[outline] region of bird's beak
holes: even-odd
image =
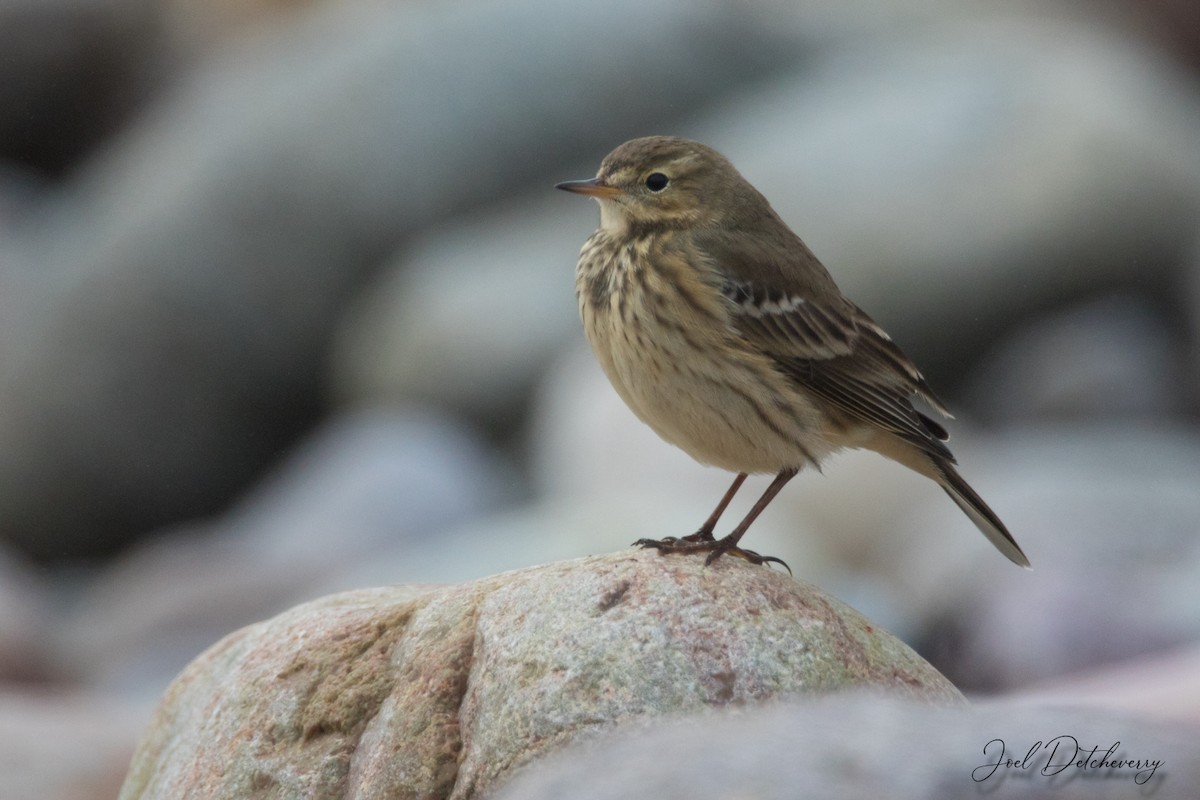
[[[571,192],[599,198],[611,198],[620,194],[621,190],[605,183],[598,178],[593,179],[569,181],[556,184],[555,188]]]

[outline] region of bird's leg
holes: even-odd
[[[669,536],[662,539],[641,539],[635,542],[633,546],[648,547],[655,547],[659,549],[668,549],[683,543],[711,543],[715,541],[713,534],[717,522],[747,477],[747,473],[739,473],[719,503],[716,508],[696,533],[682,537]]]
[[[791,572],[790,568],[782,560],[775,557],[761,555],[753,551],[742,549],[736,545],[756,519],[782,489],[785,484],[798,474],[798,469],[788,468],[779,472],[758,500],[739,524],[731,533],[714,543],[705,561],[706,565],[710,565],[725,552],[758,564],[774,562],[781,564]]]
[[[748,476],[743,472],[738,474],[729,488],[715,509],[697,532],[688,536],[682,537],[682,541],[691,542],[699,542],[714,541],[713,531],[721,516]]]
[[[778,474],[749,512],[731,533],[719,540],[713,540],[712,531],[717,521],[746,477],[745,473],[739,474],[717,508],[697,533],[683,538],[669,537],[661,540],[643,539],[636,541],[634,546],[655,548],[664,553],[680,553],[707,552],[706,565],[710,565],[723,554],[728,553],[756,564],[779,563],[791,572],[786,563],[775,557],[761,555],[756,552],[738,547],[737,543],[754,521],[774,498],[788,481],[798,473],[799,469],[787,468]]]

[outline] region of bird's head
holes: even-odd
[[[596,198],[601,208],[601,227],[619,230],[634,227],[645,229],[719,226],[766,203],[725,157],[703,144],[675,137],[654,136],[635,139],[622,144],[605,157],[595,178],[561,183],[556,188]]]

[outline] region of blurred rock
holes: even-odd
[[[978,365],[965,392],[966,405],[990,423],[1031,422],[1117,416],[1152,419],[1180,413],[1187,405],[1181,348],[1163,313],[1144,299],[1131,296],[1112,296],[1079,303],[1029,321],[997,345]]]
[[[335,390],[344,402],[358,403],[417,397],[455,408],[498,425],[511,424],[529,398],[531,388],[568,336],[578,328],[578,312],[574,297],[574,264],[588,225],[597,212],[592,204],[564,204],[548,182],[536,198],[506,205],[503,210],[448,226],[420,240],[365,289],[339,337],[333,363]]]
[[[384,551],[337,578],[338,585],[329,584],[328,589],[401,582],[459,582],[540,563],[626,549],[638,538],[657,537],[692,532],[717,499],[698,490],[698,482],[683,480],[671,491],[655,486],[627,486],[602,495],[557,496],[533,501],[453,527],[441,535],[426,538],[416,547]],[[824,575],[828,567],[828,556],[814,539],[795,536],[795,531],[773,519],[755,525],[755,546],[763,553],[774,555],[785,554],[789,564],[801,576]]]
[[[145,710],[131,707],[106,697],[86,694],[36,694],[7,690],[0,693],[0,773],[3,777],[4,800],[109,800],[116,795],[134,749],[139,730],[148,716]]]
[[[1180,800],[1193,797],[1200,770],[1193,745],[1200,729],[1088,709],[1024,708],[1002,703],[959,709],[935,709],[872,696],[845,695],[727,714],[687,718],[645,730],[623,729],[535,764],[497,795],[496,800],[620,800],[636,797],[678,800],[837,798],[841,800],[951,800],[979,796],[1008,799],[1115,800],[1138,796]],[[1160,761],[1158,768],[1146,765],[1057,769],[1068,759],[1100,759],[1115,742],[1119,746],[1110,758]],[[1023,759],[1037,743],[1044,743],[1027,767],[1007,767],[988,773],[1001,748],[1001,739],[1007,758]],[[1057,736],[1064,736],[1059,751],[1050,751]]]
[[[850,451],[831,460],[821,476],[800,476],[777,500],[779,514],[803,513],[811,533],[826,542],[847,572],[831,571],[823,583],[908,642],[967,691],[1010,689],[1200,640],[1200,600],[1189,587],[1200,583],[1200,539],[1195,531],[1200,507],[1192,476],[1200,473],[1200,430],[1183,422],[1076,422],[1017,427],[989,433],[954,420],[952,445],[964,475],[1004,520],[1033,563],[1032,571],[1019,570],[1003,560],[934,484],[873,454]]]
[[[48,558],[104,552],[161,524],[217,510],[319,413],[322,373],[333,327],[353,289],[410,235],[457,210],[508,197],[527,180],[549,181],[576,148],[603,147],[636,131],[666,126],[677,115],[795,56],[764,21],[719,0],[683,5],[663,0],[564,5],[543,0],[503,3],[344,5],[306,16],[212,62],[120,138],[70,187],[52,213],[26,231],[25,262],[13,268],[41,279],[24,297],[6,298],[6,339],[0,361],[0,535]]]
[[[1112,709],[1200,726],[1200,643],[1189,647],[1125,661],[1105,667],[1068,674],[1035,684],[1012,696],[1013,701],[1031,705],[1062,704],[1083,705]]]
[[[1183,389],[1187,394],[1189,402],[1189,409],[1193,416],[1200,416],[1200,230],[1186,269],[1175,288],[1185,304],[1184,323],[1187,327],[1188,339],[1185,352],[1187,366],[1183,381]]]
[[[478,440],[444,417],[420,412],[375,411],[348,415],[328,424],[226,516],[209,523],[176,530],[138,548],[111,565],[77,601],[58,642],[64,668],[89,685],[152,699],[196,654],[233,629],[278,612],[323,592],[360,586],[349,577],[378,562],[395,564],[426,550],[429,540],[441,541],[448,530],[483,513],[517,491],[509,470]],[[433,579],[411,574],[379,577],[380,582]]]
[[[29,169],[11,162],[0,161],[0,241],[7,241],[18,224],[32,212],[38,200],[42,198],[46,189],[46,182]],[[0,252],[0,281],[11,271],[6,267],[13,259]]]
[[[51,594],[41,575],[20,557],[0,547],[0,682],[48,682],[57,677],[51,668],[51,630],[54,620]]]
[[[728,558],[706,568],[700,559],[669,559],[641,551],[545,565],[441,589],[379,588],[323,598],[231,635],[193,662],[169,690],[137,750],[121,798],[226,797],[247,787],[290,795],[380,797],[476,797],[486,795],[523,763],[619,722],[866,685],[897,696],[950,706],[962,703],[959,693],[901,643],[828,595],[773,571]]]
[[[1190,0],[1127,0],[1122,4],[1146,23],[1160,41],[1164,42],[1173,53],[1188,61],[1193,68],[1200,67],[1200,9]]]
[[[165,46],[174,58],[187,62],[218,56],[222,48],[256,35],[260,35],[270,28],[294,24],[298,16],[315,8],[338,4],[327,0],[161,0],[162,23]],[[360,0],[359,5],[365,5],[373,0]]]
[[[971,478],[1028,553],[1033,571],[1012,569],[967,538],[942,535],[956,520],[957,510],[940,505],[912,506],[894,519],[894,536],[880,543],[878,559],[892,562],[890,577],[926,631],[908,641],[966,690],[991,691],[1014,688],[1200,641],[1200,539],[1196,527],[1200,505],[1194,476],[1200,475],[1200,431],[1191,426],[1095,424],[1014,430],[970,454]]]
[[[60,174],[71,167],[129,116],[148,84],[157,3],[152,0],[0,0],[0,101],[0,159],[10,159],[45,175]]]
[[[924,368],[936,387],[947,384],[1009,324],[1050,304],[1115,287],[1141,288],[1176,272],[1193,239],[1200,202],[1200,98],[1194,78],[1129,37],[1085,19],[1055,20],[1032,16],[955,22],[852,42],[816,65],[739,96],[688,129],[729,156],[823,260],[846,293],[880,321]]]

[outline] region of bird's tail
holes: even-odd
[[[952,464],[938,459],[932,464],[938,474],[935,478],[944,490],[950,497],[997,549],[1013,562],[1022,567],[1030,568],[1030,562],[1004,524],[986,503],[961,476]]]
[[[957,471],[947,451],[945,456],[914,445],[895,436],[881,434],[866,446],[937,482],[949,496],[998,550],[1017,565],[1028,568],[1030,562],[1004,524],[994,512]]]

